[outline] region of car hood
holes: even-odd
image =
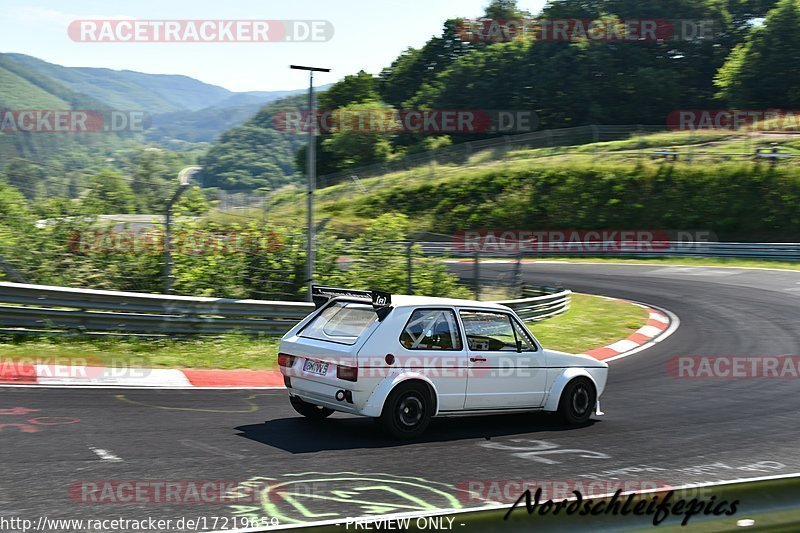
[[[582,354],[573,354],[552,350],[545,350],[544,352],[548,366],[567,367],[602,367],[607,368],[608,364],[598,360],[588,355]]]

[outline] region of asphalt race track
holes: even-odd
[[[545,414],[435,420],[424,439],[402,444],[385,439],[371,420],[338,415],[318,424],[296,416],[282,390],[225,391],[3,388],[0,408],[0,508],[5,516],[63,518],[205,518],[210,529],[215,516],[220,530],[235,516],[279,516],[282,524],[441,507],[478,506],[466,491],[471,480],[586,480],[594,478],[685,483],[735,479],[799,472],[800,388],[796,379],[691,379],[671,377],[667,371],[667,360],[680,355],[733,356],[797,355],[800,351],[800,272],[716,268],[538,263],[523,266],[524,280],[538,284],[559,284],[577,291],[632,299],[665,308],[680,317],[680,327],[670,338],[640,353],[611,363],[609,382],[602,403],[606,416],[578,430],[561,427]],[[81,482],[105,481],[222,480],[241,487],[283,483],[302,488],[290,498],[256,496],[235,506],[230,503],[108,503],[83,501]],[[482,265],[482,275],[510,270],[510,265]],[[471,265],[455,265],[466,273]]]

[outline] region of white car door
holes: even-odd
[[[434,383],[439,397],[439,410],[444,412],[462,410],[466,389],[467,375],[469,371],[467,355],[459,328],[455,311],[451,308],[416,308],[410,314],[400,335],[400,346],[396,353],[398,361],[395,365],[425,375]]]
[[[523,326],[511,314],[500,311],[463,309],[458,312],[466,340],[470,371],[468,376],[465,409],[493,409],[527,407],[540,407],[543,403],[545,395],[547,372],[543,351],[534,342]]]

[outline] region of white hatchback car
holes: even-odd
[[[337,411],[377,418],[390,434],[403,438],[417,437],[425,430],[433,416],[500,413],[538,410],[556,412],[569,424],[586,423],[593,412],[601,416],[599,398],[606,385],[608,365],[591,357],[543,349],[516,314],[506,306],[484,302],[414,296],[395,296],[382,292],[313,287],[313,296],[317,309],[286,333],[280,343],[279,364],[292,406],[305,417],[322,419]]]

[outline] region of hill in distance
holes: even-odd
[[[53,64],[31,56],[13,53],[0,54],[0,108],[15,109],[113,109],[129,111],[144,111],[151,116],[153,128],[146,133],[147,140],[156,141],[176,140],[192,142],[210,142],[221,133],[243,122],[265,105],[285,97],[301,93],[306,90],[235,92],[182,75],[150,74],[125,70],[114,70],[105,68],[69,67]]]

